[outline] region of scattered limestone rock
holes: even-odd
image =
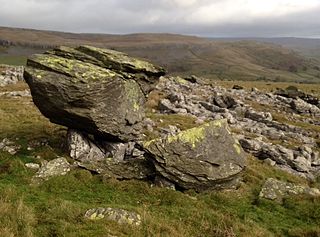
[[[9,140],[10,139],[4,138],[0,143],[0,150],[10,153],[12,155],[16,155],[14,154],[18,153],[21,148],[21,146],[20,145],[16,145],[14,142]]]
[[[297,195],[302,194],[313,196],[320,196],[320,191],[319,189],[311,188],[306,186],[298,185],[291,183],[285,182],[271,178],[269,178],[265,183],[263,186],[261,191],[259,195],[262,199],[263,198],[280,202],[286,197],[293,195]]]
[[[310,104],[299,98],[297,98],[291,102],[291,105],[292,109],[299,113],[305,114],[308,113],[316,115],[320,115],[320,108],[315,105]]]
[[[33,178],[33,183],[39,183],[39,182],[47,180],[52,177],[57,176],[61,176],[65,175],[71,170],[71,166],[67,160],[63,157],[59,157],[43,164]]]
[[[137,226],[141,225],[141,216],[138,214],[134,212],[129,212],[129,211],[117,208],[106,208],[98,207],[100,208],[95,208],[87,210],[84,217],[90,220],[97,220],[106,219],[112,221],[114,221],[121,225],[126,224],[130,225]]]
[[[229,109],[236,106],[238,104],[236,100],[232,97],[227,95],[218,95],[220,96],[215,96],[213,100],[214,104],[215,104],[221,108],[224,108]]]
[[[23,80],[23,73],[24,67],[22,66],[16,66],[4,65],[0,65],[0,87],[3,87],[10,84],[15,84],[19,81]]]
[[[35,163],[26,163],[25,166],[30,169],[35,170],[39,170],[40,166],[39,164]]]
[[[268,158],[264,160],[264,163],[271,166],[275,166],[276,164],[277,163],[273,160],[269,158]]]
[[[320,106],[318,98],[296,90],[296,88],[288,88],[288,94],[274,93],[267,93],[261,90],[253,89],[251,92],[243,89],[228,89],[217,86],[208,86],[208,84],[191,83],[187,81],[180,82],[175,78],[167,78],[163,77],[157,86],[157,90],[163,94],[168,95],[164,100],[160,102],[159,111],[165,114],[173,113],[195,117],[198,125],[208,121],[226,118],[232,130],[239,134],[239,138],[241,145],[245,150],[260,159],[269,159],[276,162],[275,166],[294,174],[314,180],[320,173],[318,168],[320,163],[319,155],[316,151],[317,147],[316,139],[319,138],[316,131],[312,132],[303,127],[293,126],[286,122],[279,122],[270,113],[263,111],[258,111],[253,105],[259,104],[261,108],[265,107],[277,114],[282,114],[287,119],[295,122],[299,121],[303,123],[314,125],[320,125],[317,119],[317,111]],[[303,101],[303,108],[300,113],[292,113],[292,105],[296,101]],[[309,151],[303,151],[298,147],[309,146]],[[300,145],[293,148],[292,141]],[[278,143],[282,141],[280,145],[276,145],[274,142]]]
[[[265,112],[257,112],[252,109],[248,109],[245,114],[245,117],[251,119],[255,121],[272,121],[272,117],[271,113]]]

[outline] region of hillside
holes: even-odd
[[[278,37],[274,38],[210,38],[211,40],[216,41],[230,42],[243,41],[253,41],[265,43],[271,43],[283,46],[283,47],[291,49],[300,53],[300,54],[309,58],[313,58],[319,60],[320,58],[320,39],[316,38],[305,38],[285,37]]]
[[[228,80],[254,80],[277,81],[288,81],[314,83],[320,83],[319,61],[316,59],[309,59],[290,49],[273,44],[247,40],[230,42],[224,41],[214,41],[207,39],[192,36],[188,36],[167,34],[142,34],[120,35],[90,34],[79,34],[11,28],[0,27],[0,42],[2,46],[0,49],[0,63],[16,64],[20,65],[24,63],[28,55],[44,51],[44,49],[53,47],[59,45],[77,45],[84,44],[117,49],[134,56],[149,60],[154,63],[165,67],[170,74],[188,75],[193,74],[213,79]]]

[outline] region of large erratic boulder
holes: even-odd
[[[225,120],[217,120],[198,127],[183,131],[175,135],[170,135],[164,138],[157,139],[143,143],[149,157],[153,162],[157,171],[161,176],[183,189],[194,189],[199,191],[210,188],[225,188],[232,187],[239,176],[245,167],[245,156],[237,140],[234,139],[228,130],[227,123]]]
[[[123,53],[111,50],[97,48],[89,46],[81,46],[76,48],[60,47],[46,53],[34,55],[28,59],[27,64],[24,74],[24,78],[30,87],[34,102],[41,112],[53,122],[110,140],[128,141],[137,139],[141,126],[141,122],[144,117],[144,110],[143,106],[145,102],[146,94],[159,77],[165,74],[164,70],[147,62],[132,58]]]

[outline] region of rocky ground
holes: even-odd
[[[24,67],[20,66],[1,65],[0,66],[0,87],[3,87],[10,84],[14,84],[18,82],[23,80],[23,73]]]
[[[179,78],[162,78],[161,82],[157,86],[157,90],[164,98],[160,100],[158,107],[159,112],[165,114],[172,114],[189,115],[193,117],[198,124],[217,119],[226,119],[232,131],[240,142],[243,149],[249,153],[271,165],[296,175],[304,177],[308,179],[315,180],[320,174],[319,140],[320,136],[319,122],[320,110],[320,100],[315,96],[306,94],[294,87],[290,87],[285,90],[276,90],[272,92],[261,91],[255,88],[253,88],[249,91],[235,85],[233,89],[229,89],[210,83],[210,85],[198,78],[189,78],[185,79]]]
[[[114,206],[104,199],[94,185],[100,186],[100,181],[90,181],[91,174],[107,182],[116,179],[123,180],[119,187],[122,191],[131,188],[130,180],[144,180],[148,185],[135,193],[139,198],[134,205],[140,206],[143,199],[140,194],[146,193],[146,199],[155,197],[148,192],[150,187],[161,186],[165,196],[175,192],[178,199],[195,202],[193,212],[201,206],[214,217],[216,209],[206,205],[208,196],[216,198],[218,209],[221,205],[236,216],[239,226],[228,223],[226,228],[213,228],[210,220],[210,228],[206,229],[205,224],[210,218],[198,217],[202,231],[195,235],[195,223],[184,230],[174,224],[174,229],[180,229],[180,234],[172,230],[166,230],[167,236],[204,236],[208,233],[220,236],[249,236],[241,215],[254,206],[268,211],[271,205],[277,208],[287,203],[292,197],[317,199],[320,195],[318,182],[320,174],[320,103],[318,93],[306,93],[292,86],[286,89],[260,90],[253,87],[249,89],[235,84],[231,89],[195,76],[185,78],[164,76],[162,70],[155,67],[145,71],[129,66],[125,69],[111,68],[125,80],[131,80],[138,75],[137,84],[131,83],[129,87],[138,88],[139,96],[133,97],[128,91],[127,81],[120,91],[122,101],[114,100],[115,94],[108,95],[112,103],[105,107],[98,103],[93,106],[99,96],[105,93],[104,89],[110,90],[118,87],[122,79],[115,86],[109,83],[100,88],[93,84],[88,94],[85,85],[89,81],[78,81],[78,74],[64,69],[63,63],[59,63],[59,68],[49,65],[53,70],[43,70],[44,58],[34,58],[32,65],[28,70],[28,82],[33,91],[33,99],[43,114],[53,121],[68,127],[68,131],[60,128],[48,131],[48,121],[41,121],[45,127],[34,126],[44,117],[37,112],[34,117],[35,108],[31,100],[31,93],[21,81],[17,88],[9,86],[21,80],[22,72],[19,68],[6,73],[5,85],[0,92],[0,116],[12,116],[12,120],[1,117],[0,162],[6,164],[8,157],[23,160],[23,165],[31,174],[24,177],[32,187],[27,195],[34,199],[34,190],[41,190],[46,185],[49,192],[53,191],[57,176],[67,181],[75,177],[83,185],[95,190],[96,194],[82,190],[73,200],[90,196],[93,204],[83,203],[75,219],[80,216],[90,221],[107,220],[121,225],[138,226],[142,225],[142,229],[131,229],[125,233],[120,231],[108,232],[107,236],[128,236],[135,232],[137,237],[147,233],[159,234],[153,220],[139,208],[136,214],[119,199]],[[45,88],[43,77],[57,75],[61,78],[72,78],[73,84],[62,83],[63,87],[59,88],[60,84],[49,82]],[[260,225],[255,219],[255,236],[271,236],[275,233],[288,233],[285,226],[279,231],[270,229],[260,232]],[[104,121],[100,115],[115,105],[112,117]],[[5,186],[6,180],[14,171],[10,168],[5,168],[12,171],[0,170]],[[16,134],[14,124],[21,119],[22,128],[29,128]],[[312,228],[316,222],[317,211],[307,217]],[[66,47],[54,52],[61,57],[66,57]],[[176,210],[178,204],[174,200],[169,209],[185,213],[182,209]],[[222,188],[237,191],[213,192],[209,190]],[[23,119],[13,113],[19,114],[22,108],[26,108]],[[153,229],[145,229],[146,221],[152,223]],[[81,177],[83,170],[89,171],[90,176]],[[88,76],[93,78],[101,72],[96,71]],[[299,229],[292,232],[292,236],[299,236]],[[190,189],[199,192],[206,190],[203,194],[191,193]],[[292,216],[288,219],[291,224],[297,221]],[[263,217],[253,210],[250,215]],[[6,106],[18,105],[16,111]],[[93,65],[99,64],[87,55]],[[51,91],[42,94],[40,88]],[[78,83],[81,94],[74,87]],[[296,201],[297,209],[303,204]],[[72,92],[66,96],[68,86]],[[186,192],[180,195],[175,189]],[[118,190],[111,195],[120,195]],[[32,128],[37,129],[35,137]],[[60,98],[52,103],[52,98]],[[262,200],[272,200],[272,204]],[[246,209],[241,209],[244,201]],[[170,215],[159,211],[160,215]],[[316,234],[320,230],[312,229]],[[178,220],[174,213],[173,220]],[[270,218],[267,214],[264,221]],[[52,105],[54,109],[48,110]]]

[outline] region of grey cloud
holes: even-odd
[[[260,36],[304,36],[309,37],[316,36],[320,36],[320,7],[306,11],[293,14],[275,17],[270,16],[264,18],[254,19],[245,23],[238,23],[237,16],[220,22],[202,23],[192,22],[188,21],[188,17],[197,9],[213,2],[222,2],[225,0],[208,1],[210,0],[93,0],[9,0],[0,0],[0,25],[6,26],[43,29],[78,32],[111,33],[159,32],[190,34],[206,36],[231,37]]]

